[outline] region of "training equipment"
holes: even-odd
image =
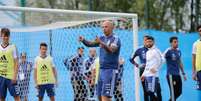
[[[42,42],[46,42],[48,45],[48,50],[51,55],[54,59],[58,76],[58,82],[59,86],[56,89],[56,100],[61,101],[67,100],[72,101],[73,97],[72,91],[72,87],[70,84],[69,74],[63,64],[63,59],[72,55],[76,53],[77,47],[81,46],[77,38],[81,35],[85,37],[86,39],[91,40],[98,36],[104,35],[103,34],[100,24],[105,20],[110,20],[114,22],[115,27],[114,32],[121,40],[122,45],[121,50],[121,57],[128,58],[132,52],[138,45],[138,22],[137,24],[138,19],[136,14],[121,13],[105,12],[81,11],[77,10],[70,10],[50,9],[38,8],[20,7],[0,6],[0,13],[3,14],[0,19],[7,19],[3,21],[5,22],[0,22],[0,26],[8,26],[11,30],[11,40],[18,48],[19,53],[26,51],[28,60],[33,60],[38,55],[39,51],[39,44]],[[138,68],[135,68],[135,71],[133,71],[133,65],[129,64],[127,61],[124,67],[125,68],[123,79],[123,83],[126,82],[123,87],[124,94],[124,98],[128,100],[133,100],[133,96],[135,96],[135,101],[140,101],[139,86],[140,82]],[[28,97],[34,101],[36,100],[36,90],[34,87],[34,83],[32,78],[31,80],[30,87],[30,93]],[[85,52],[87,52],[88,48],[85,48]],[[8,17],[1,18],[3,15]],[[46,96],[44,100],[48,99]],[[66,97],[67,94],[70,97]]]

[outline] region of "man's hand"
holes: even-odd
[[[136,62],[134,65],[138,68],[139,66]]]
[[[79,40],[81,43],[84,39],[84,37],[83,36],[79,36]]]
[[[183,76],[184,81],[188,80],[187,79],[186,75],[183,75]]]
[[[95,84],[95,80],[93,80],[90,82],[90,86],[94,86]]]
[[[102,47],[103,49],[104,45],[102,44],[104,44],[100,39],[97,35],[95,40],[97,44],[98,43],[100,47]]]
[[[144,81],[145,79],[145,77],[143,76],[141,76],[141,81]]]
[[[157,72],[155,68],[151,68],[150,70],[152,73],[156,73]]]
[[[12,84],[17,84],[17,83],[16,79],[13,79],[12,82]]]
[[[84,79],[89,82],[91,79],[89,77],[85,76],[84,75]]]
[[[95,41],[100,44],[101,42],[100,38],[97,36],[96,37]]]
[[[145,64],[141,64],[137,66],[140,68],[144,68],[145,66]]]
[[[193,72],[192,77],[192,79],[196,81],[197,79],[197,73],[195,72]]]

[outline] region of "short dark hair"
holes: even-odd
[[[144,35],[143,38],[145,38],[149,37],[149,35]]]
[[[201,25],[198,25],[197,28],[197,32],[201,27]]]
[[[171,38],[170,36],[169,42],[172,43],[174,39],[175,40],[178,40],[178,37],[174,36],[172,36]]]
[[[45,42],[41,42],[43,43],[40,43],[40,49],[43,45],[44,47],[48,47],[48,46]]]
[[[1,31],[1,35],[4,34],[4,35],[9,37],[10,35],[10,30],[7,28],[2,28]]]
[[[84,47],[78,47],[77,50],[82,49],[84,49]]]
[[[151,40],[154,41],[154,37],[150,36],[147,36],[147,40]]]
[[[26,52],[23,52],[19,55],[22,56],[26,56]]]

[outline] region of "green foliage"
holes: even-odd
[[[189,15],[190,10],[186,10],[190,4],[186,4],[189,3],[188,0],[27,0],[27,3],[29,3],[29,6],[34,7],[49,8],[70,9],[90,10],[95,11],[103,11],[118,12],[133,13],[137,13],[139,18],[140,29],[141,28],[149,28],[163,30],[169,31],[173,31],[186,30],[185,27],[186,27],[185,20],[187,20],[191,21],[190,20],[190,13]],[[186,17],[184,20],[184,16],[186,16]],[[190,29],[189,27],[188,30]]]

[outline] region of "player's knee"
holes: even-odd
[[[50,101],[55,101],[55,97],[53,96],[51,96],[50,99]]]
[[[43,97],[39,97],[39,100],[37,101],[43,101]]]
[[[112,101],[112,97],[110,96],[101,96],[102,101]]]
[[[20,101],[20,96],[14,96],[15,101]]]

